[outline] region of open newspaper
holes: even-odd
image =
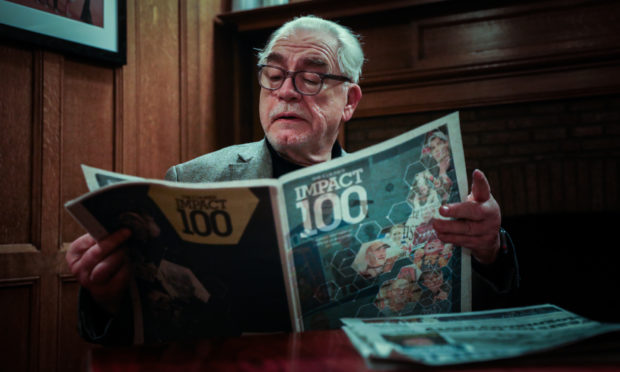
[[[552,305],[538,305],[526,307],[455,314],[444,314],[366,319],[354,318],[343,318],[344,330],[355,347],[370,362],[412,362],[435,366],[488,361],[544,352],[607,333],[620,331],[620,324],[602,323],[585,318]],[[618,342],[612,343],[613,350],[617,353]],[[572,354],[580,349],[574,347]],[[588,350],[591,358],[593,350]]]
[[[83,166],[90,192],[66,203],[66,207],[81,225],[98,240],[122,227],[132,229],[129,254],[134,265],[134,319],[137,340],[162,341],[209,335],[292,329],[296,331],[341,327],[341,317],[371,317],[468,311],[471,307],[470,257],[468,251],[440,242],[432,228],[431,220],[438,217],[439,205],[465,199],[467,183],[458,114],[454,113],[387,141],[337,159],[290,173],[277,179],[207,183],[179,183],[134,177]]]

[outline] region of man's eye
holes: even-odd
[[[321,80],[319,76],[317,75],[312,74],[308,73],[303,73],[305,74],[300,74],[301,81],[304,85],[309,86],[314,86],[319,85]]]
[[[309,86],[318,85],[320,84],[320,79],[312,78],[304,78],[303,81],[304,84]]]
[[[282,80],[282,75],[274,74],[275,75],[270,75],[269,78],[270,81],[275,82]]]
[[[304,78],[304,83],[310,85],[315,85],[319,84],[319,81],[321,80],[305,79]]]

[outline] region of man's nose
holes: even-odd
[[[287,76],[284,81],[283,84],[277,91],[278,96],[284,100],[289,101],[299,99],[302,95],[298,92],[297,92],[294,85],[293,76]]]

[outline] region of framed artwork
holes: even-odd
[[[3,38],[36,45],[102,62],[118,65],[126,64],[126,5],[125,0],[0,0],[0,33]]]

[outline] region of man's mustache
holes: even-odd
[[[307,119],[304,111],[297,107],[290,105],[283,105],[282,107],[277,107],[270,113],[269,117],[270,121],[273,121],[285,117],[292,117],[296,118]]]

